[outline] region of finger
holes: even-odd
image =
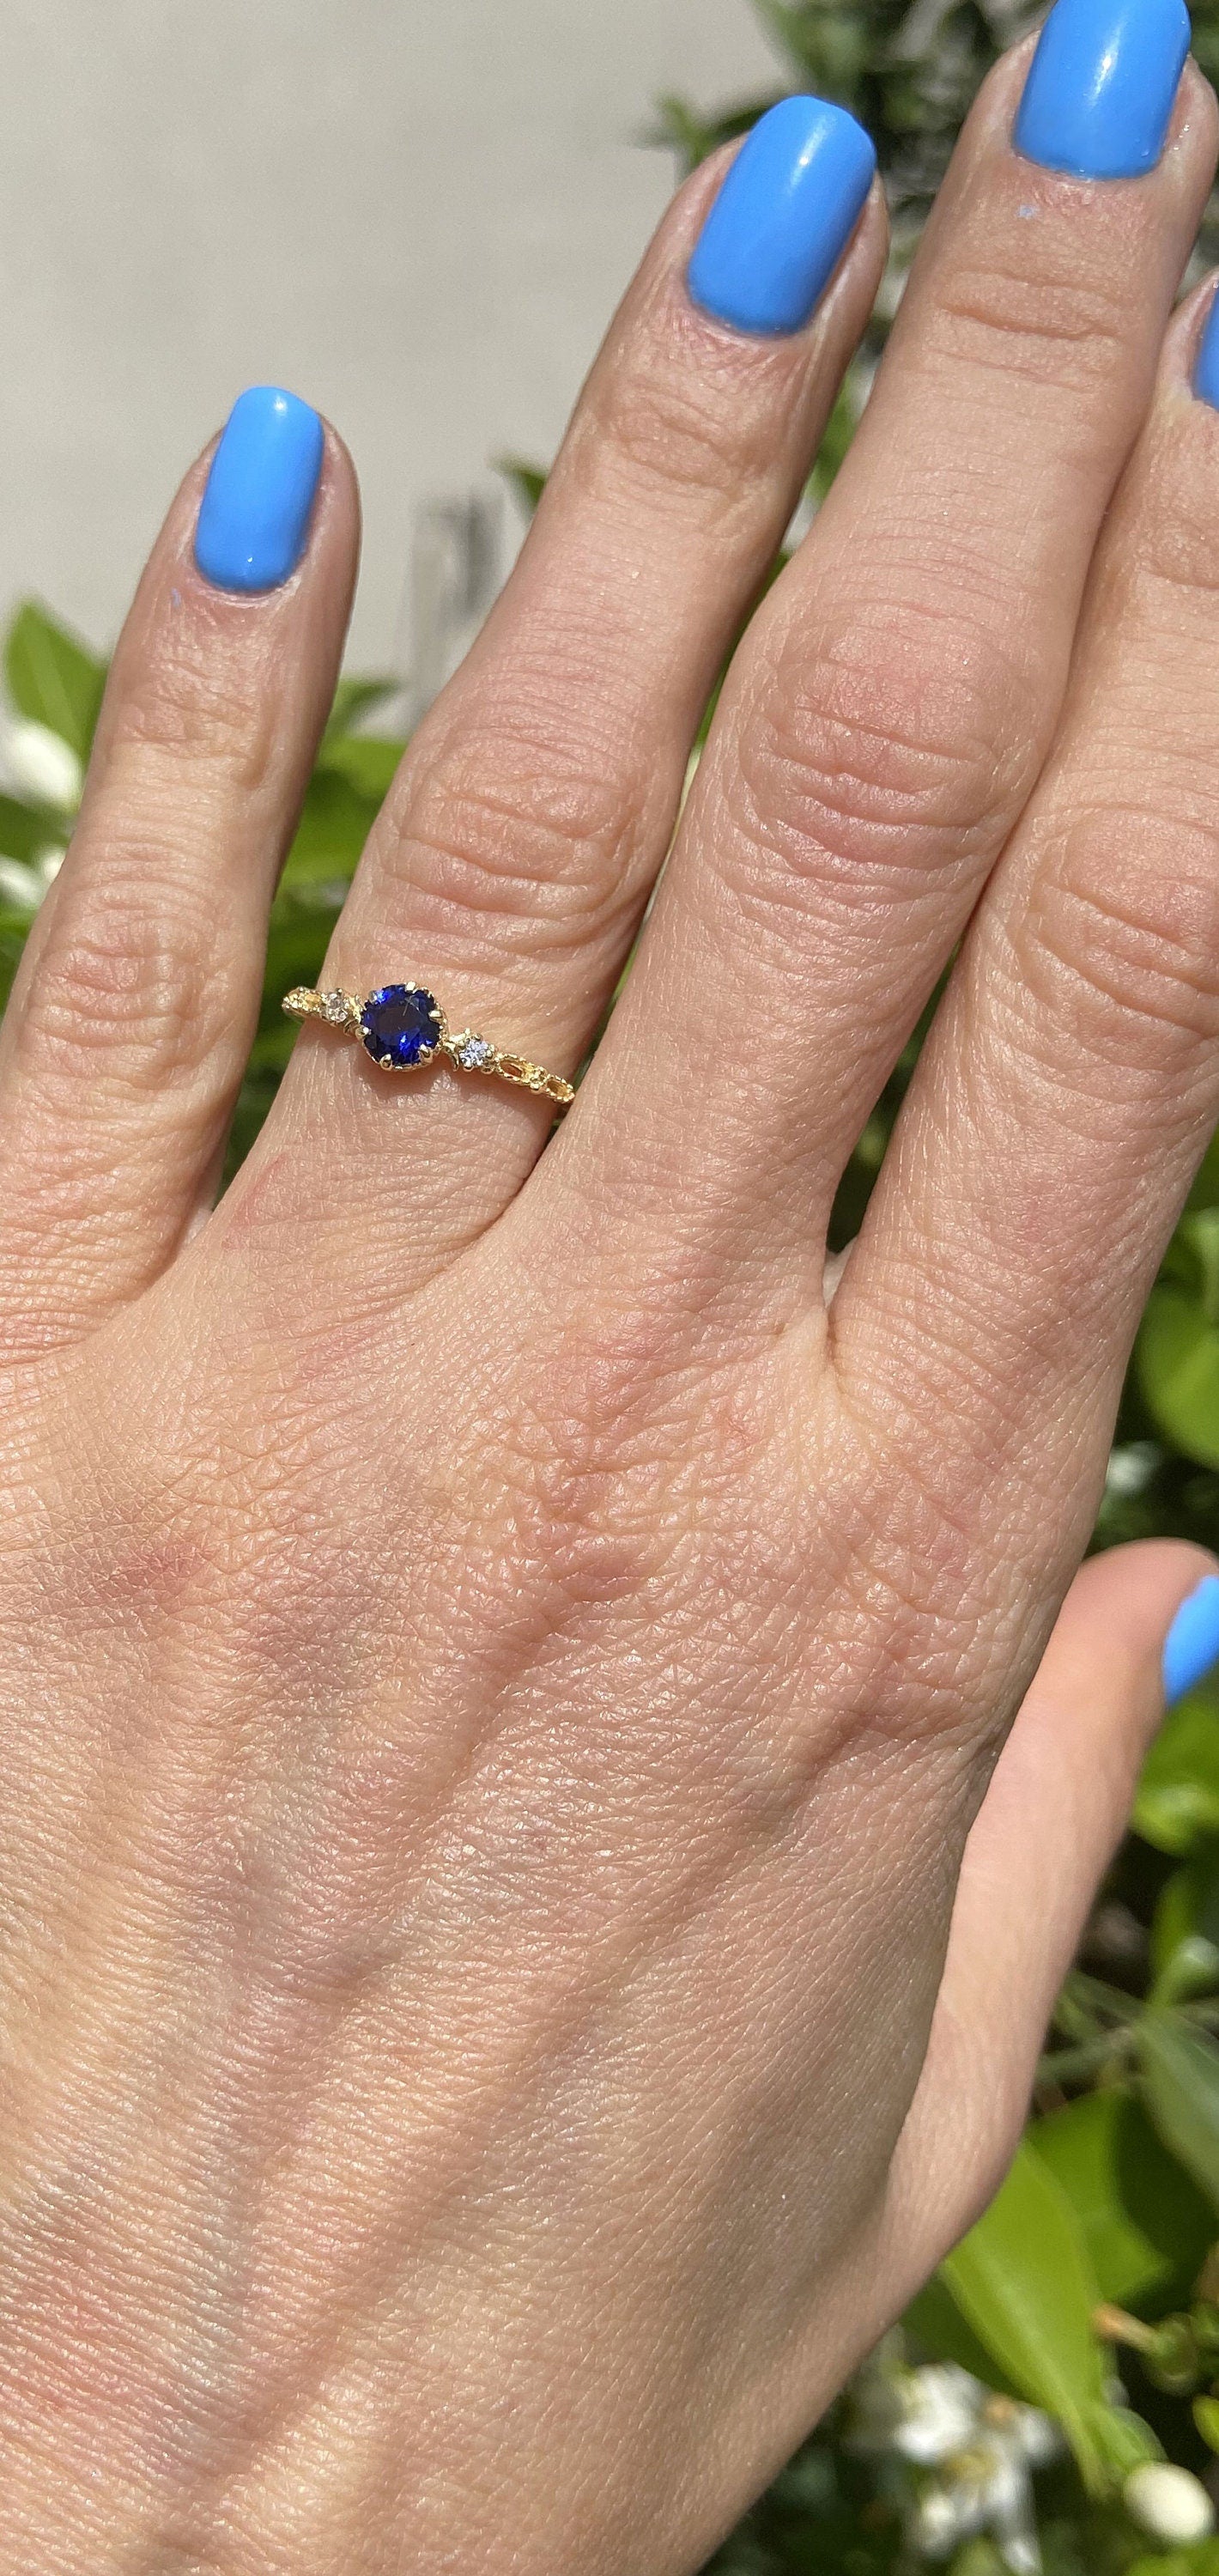
[[[1164,327],[1210,181],[1215,145],[1214,100],[1190,69],[1158,167],[1132,181],[1067,177],[1015,150],[1011,136],[1029,56],[1022,48],[987,83],[958,148],[858,436],[807,541],[758,616],[735,666],[640,956],[574,1123],[593,1148],[603,1225],[640,1231],[642,1209],[663,1223],[666,1203],[746,1262],[752,1283],[788,1253],[811,1298],[818,1294],[819,1232],[845,1159],[1035,780],[1057,720],[1089,558],[1114,485],[1147,408]]]
[[[564,1075],[574,1069],[595,1031],[674,825],[693,739],[727,647],[773,557],[805,478],[839,380],[872,302],[885,250],[880,192],[866,198],[873,151],[851,118],[815,102],[790,102],[806,156],[788,193],[806,263],[767,331],[733,326],[692,302],[684,278],[701,223],[725,173],[722,156],[679,196],[628,295],[592,374],[518,565],[476,649],[417,734],[358,872],[326,969],[332,984],[363,994],[405,974],[434,988],[454,1029],[466,1024]],[[353,1203],[374,1212],[381,1242],[393,1241],[396,1282],[484,1225],[514,1191],[543,1142],[554,1112],[526,1095],[439,1071],[394,1089],[361,1054],[309,1029],[298,1047],[265,1150],[268,1161],[291,1132],[309,1155],[312,1200],[367,1269],[350,1220]],[[790,114],[782,113],[779,140],[791,165]]]
[[[358,544],[358,499],[347,454],[304,403],[258,388],[238,403],[212,465],[202,458],[183,483],[146,570],[112,666],[81,813],[69,853],[31,934],[0,1036],[0,1344],[16,1352],[68,1339],[149,1283],[171,1256],[213,1175],[257,1020],[268,908],[331,702],[349,608]]]
[[[1012,1583],[1036,1595],[1052,1559],[1081,1542],[1058,1498],[1096,1491],[1127,1351],[1162,1252],[1219,1107],[1219,773],[1214,730],[1215,511],[1219,488],[1219,412],[1190,390],[1201,309],[1195,298],[1169,331],[1156,402],[1100,547],[1067,710],[1052,762],[979,912],[923,1057],[833,1315],[840,1366],[869,1417],[879,1405],[898,1454],[923,1437],[923,1470],[957,1496],[966,1482],[982,1533],[998,1534]],[[935,1414],[935,1443],[913,1429]]]
[[[1161,1651],[1177,1610],[1215,1570],[1212,1558],[1182,1545],[1149,1541],[1090,1560],[1075,1579],[968,1840],[956,1898],[946,1963],[923,2074],[895,2157],[886,2225],[904,2282],[913,2290],[992,2197],[1016,2148],[1054,2000],[1077,1948],[1100,1881],[1125,1826],[1142,1758],[1162,1714]]]

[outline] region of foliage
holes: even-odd
[[[1163,2457],[1219,2485],[1219,1905],[1219,1689],[1205,1687],[1171,1714],[1147,1762],[1130,1831],[1058,2007],[1021,2152],[998,2197],[888,2342],[715,2558],[718,2576],[896,2576],[933,2555],[957,2576],[1182,2576],[1219,2576],[1219,2539],[1176,2545],[1164,2518],[1152,2532],[1126,2508],[1131,2472]],[[1028,21],[1022,0],[755,0],[792,86],[817,89],[850,105],[874,133],[895,219],[895,264],[863,357],[836,408],[810,490],[815,504],[842,458],[910,254],[968,103],[993,57]],[[1123,1401],[1095,1545],[1167,1532],[1219,1546],[1219,1142],[1209,1151],[1148,1306]],[[367,730],[394,692],[386,680],[342,682],[272,912],[263,1010],[236,1116],[229,1167],[235,1167],[265,1115],[293,1040],[278,1003],[288,985],[316,981],[340,902],[402,747]],[[0,794],[0,1002],[4,1000],[32,913],[73,826],[73,766],[86,760],[105,682],[104,665],[39,606],[27,602],[11,624],[3,664],[12,714],[9,794]],[[835,1241],[857,1231],[930,1012],[866,1125],[838,1195]],[[753,121],[768,99],[710,115],[666,99],[659,131],[689,166]],[[1207,70],[1219,73],[1219,0],[1207,0],[1195,19],[1195,50]],[[502,468],[527,512],[546,479],[536,467],[511,459]],[[1214,200],[1205,231],[1219,247]]]

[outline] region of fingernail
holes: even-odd
[[[1043,27],[1026,82],[1015,125],[1014,142],[1020,153],[1044,166],[1083,178],[1129,178],[1150,171],[1159,160],[1190,43],[1190,19],[1183,0],[1057,0]]]
[[[267,385],[248,389],[237,398],[215,454],[199,512],[194,553],[199,570],[214,586],[249,594],[275,589],[289,577],[303,554],[323,457],[324,433],[319,414],[295,395]]]
[[[1219,408],[1219,309],[1219,295],[1213,297],[1203,330],[1194,366],[1193,387],[1196,395],[1214,407]]]
[[[877,156],[868,134],[846,110],[816,98],[793,96],[773,107],[750,132],[707,216],[689,266],[687,281],[692,299],[711,316],[743,332],[768,335],[790,334],[807,324],[850,239],[872,184]]]
[[[1219,1659],[1219,1573],[1205,1576],[1179,1606],[1165,1638],[1162,1662],[1163,1689],[1166,1705],[1171,1706],[1202,1681]]]

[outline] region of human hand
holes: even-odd
[[[1165,1545],[1093,1562],[1078,1579],[1131,1331],[1219,1103],[1219,775],[1210,710],[1219,417],[1190,387],[1202,305],[1168,318],[1215,162],[1215,112],[1167,0],[1063,0],[1013,149],[1028,47],[998,67],[961,142],[847,467],[737,655],[641,952],[572,1112],[549,1146],[547,1105],[441,1062],[399,1082],[338,1034],[307,1029],[258,1146],[213,1214],[215,1174],[258,1003],[267,905],[332,692],[355,568],[357,502],[346,453],[302,406],[246,402],[222,449],[194,558],[205,458],[174,503],[116,657],[78,834],[33,935],[0,1043],[0,1310],[4,1373],[1,2537],[21,2576],[374,2576],[412,2568],[631,2576],[693,2567],[993,2189],[1017,2135],[1040,2033],[1158,1713],[1160,1641],[1207,1560]],[[327,982],[357,991],[418,974],[461,1021],[570,1074],[593,1040],[670,839],[699,712],[785,526],[881,272],[884,220],[857,128],[794,105],[750,144],[684,281],[725,161],[683,189],[619,314],[514,577],[476,650],[415,738],[340,922]],[[958,942],[963,945],[860,1239],[827,1307],[823,1255],[834,1186],[869,1109]]]

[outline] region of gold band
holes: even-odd
[[[283,996],[282,1008],[291,1018],[318,1020],[360,1040],[374,1061],[390,1072],[419,1069],[442,1054],[462,1070],[500,1078],[565,1108],[575,1098],[573,1084],[517,1054],[505,1052],[470,1028],[451,1033],[442,1009],[427,987],[403,983],[381,988],[364,999],[344,991],[296,987]]]

